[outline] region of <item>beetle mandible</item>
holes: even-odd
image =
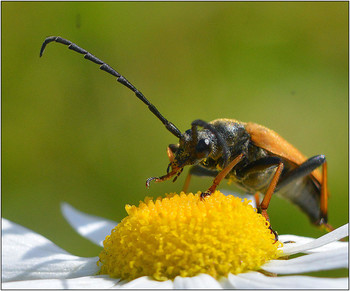
[[[166,175],[148,178],[145,186],[149,187],[151,181],[160,182],[173,178],[174,182],[186,166],[192,166],[186,179],[184,188],[186,192],[192,175],[215,177],[212,186],[200,195],[202,199],[212,194],[224,178],[231,180],[246,191],[255,195],[259,212],[269,221],[267,210],[273,193],[277,193],[299,207],[309,218],[312,223],[318,226],[322,226],[328,230],[333,229],[327,222],[328,195],[327,178],[327,163],[324,155],[318,155],[308,159],[293,146],[272,130],[258,124],[250,122],[242,122],[232,119],[219,119],[209,122],[198,119],[191,123],[191,128],[183,133],[172,123],[167,120],[148,99],[125,78],[110,66],[93,55],[70,41],[57,36],[46,37],[41,47],[40,54],[41,57],[47,44],[51,42],[55,42],[67,45],[69,49],[84,55],[84,58],[100,65],[100,69],[116,77],[119,82],[134,92],[137,98],[146,104],[151,112],[163,123],[167,130],[179,139],[179,144],[170,144],[167,151],[170,162],[168,166]],[[260,194],[264,195],[260,204],[259,198]],[[322,172],[316,169],[322,165]]]

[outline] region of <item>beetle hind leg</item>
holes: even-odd
[[[328,200],[329,192],[328,194],[327,171],[327,163],[325,155],[318,155],[313,157],[312,157],[307,160],[288,174],[283,177],[278,184],[276,190],[278,190],[284,187],[300,178],[304,177],[313,173],[318,167],[322,166],[321,179],[318,179],[320,189],[319,203],[320,212],[318,215],[318,219],[315,218],[311,219],[313,224],[320,226],[324,228],[328,231],[332,231],[333,227],[327,223],[328,215],[327,216],[328,208]]]
[[[260,204],[260,193],[258,192],[256,192],[254,196],[256,206],[257,208]]]
[[[323,222],[324,225],[327,226],[327,222],[328,214],[327,216],[328,208],[328,191],[327,172],[327,163],[325,160],[322,166],[322,174],[321,193],[320,202],[321,218],[320,225]]]

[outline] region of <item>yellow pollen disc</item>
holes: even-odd
[[[106,274],[124,280],[131,280],[143,276],[150,276],[157,280],[164,280],[173,279],[177,276],[190,277],[203,273],[209,274],[217,279],[230,273],[236,274],[250,270],[256,270],[267,261],[277,258],[281,252],[278,248],[283,244],[275,241],[275,237],[268,228],[269,224],[247,201],[230,195],[226,196],[217,191],[203,200],[200,199],[200,192],[196,194],[170,194],[165,198],[158,197],[154,202],[151,198],[146,198],[138,207],[129,205],[125,207],[128,214],[112,231],[105,239],[103,251],[99,255],[99,265],[101,265],[101,274]]]

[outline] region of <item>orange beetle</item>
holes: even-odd
[[[318,155],[308,159],[275,132],[263,126],[250,122],[246,123],[231,119],[218,119],[208,123],[201,120],[193,121],[191,129],[182,134],[179,144],[169,146],[168,151],[170,162],[168,169],[172,169],[168,174],[161,177],[152,177],[147,180],[147,186],[153,180],[160,182],[175,176],[175,180],[185,165],[192,165],[185,183],[185,192],[187,188],[192,175],[215,177],[212,186],[200,195],[204,198],[214,192],[223,178],[229,179],[249,193],[255,194],[256,201],[261,214],[268,218],[266,211],[273,193],[275,192],[295,204],[308,215],[312,223],[324,226],[328,229],[332,228],[327,224],[327,202],[328,198],[327,181],[327,163],[324,155]],[[259,204],[259,193],[265,194],[263,200]],[[322,165],[322,174],[317,168]],[[198,130],[198,126],[204,129]]]
[[[324,155],[318,155],[308,159],[275,132],[263,126],[250,122],[246,123],[231,119],[218,119],[208,123],[202,120],[193,121],[190,129],[183,133],[172,123],[162,116],[155,106],[149,102],[141,92],[137,89],[124,77],[107,64],[85,50],[68,40],[54,36],[45,39],[40,52],[41,57],[47,44],[54,41],[68,46],[68,48],[83,55],[87,59],[99,65],[101,69],[116,77],[118,82],[132,90],[139,99],[147,105],[149,109],[165,126],[171,133],[179,139],[179,144],[170,144],[167,151],[170,162],[165,176],[147,178],[146,187],[151,181],[160,182],[173,178],[174,182],[182,172],[184,167],[188,165],[192,166],[187,177],[184,188],[186,192],[192,175],[215,177],[212,186],[201,194],[202,199],[212,194],[223,178],[229,179],[249,193],[255,194],[259,212],[268,219],[267,209],[273,193],[277,193],[298,206],[309,218],[313,224],[323,226],[328,230],[333,229],[327,223],[327,202],[328,198],[327,179],[327,163]],[[262,202],[258,202],[260,193],[264,195]],[[317,168],[322,166],[322,174]]]

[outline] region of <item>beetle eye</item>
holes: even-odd
[[[210,143],[209,139],[202,139],[200,140],[199,140],[196,146],[196,151],[199,152],[209,151],[210,149]]]

